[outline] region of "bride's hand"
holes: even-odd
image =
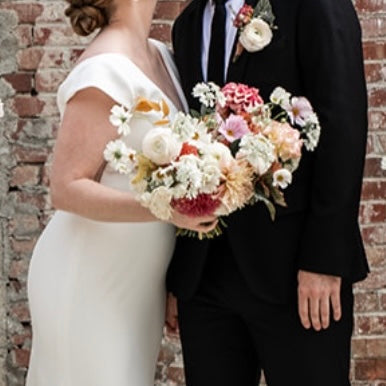
[[[217,225],[218,221],[217,217],[213,215],[211,216],[193,217],[184,215],[174,209],[173,215],[170,221],[174,225],[179,228],[186,229],[194,231],[201,233],[207,233],[213,230]]]

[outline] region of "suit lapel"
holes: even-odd
[[[226,82],[235,81],[241,82],[242,80],[246,65],[248,61],[248,55],[242,54],[234,64],[233,59],[235,54],[238,41],[238,35],[237,33],[233,46],[232,53],[230,57],[230,62],[228,68],[228,70]],[[245,0],[245,4],[255,7],[258,1],[259,0]],[[240,10],[234,10],[237,12]]]
[[[189,105],[194,108],[198,108],[198,102],[191,95],[191,91],[196,84],[203,81],[203,78],[201,62],[201,49],[202,41],[203,13],[206,2],[206,0],[192,0],[195,2],[190,5],[194,7],[188,16],[188,20],[184,24],[184,31],[181,31],[183,38],[183,47],[182,49],[184,54],[181,57],[183,61],[179,67],[181,72],[183,86]]]

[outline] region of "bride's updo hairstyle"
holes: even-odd
[[[94,31],[107,25],[109,21],[113,0],[65,0],[71,5],[65,10],[65,15],[70,18],[73,30],[79,35],[84,36],[90,35]]]

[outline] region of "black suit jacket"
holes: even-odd
[[[295,95],[306,96],[311,102],[320,117],[322,131],[319,146],[314,153],[304,152],[299,169],[295,172],[293,184],[284,192],[289,208],[278,208],[276,221],[272,222],[265,207],[261,203],[237,212],[226,219],[228,226],[226,234],[239,267],[251,289],[260,298],[271,302],[282,303],[287,302],[296,289],[296,274],[299,269],[340,276],[352,282],[366,278],[368,268],[358,224],[358,214],[367,135],[367,96],[364,75],[360,26],[351,0],[271,0],[278,28],[270,45],[258,53],[244,52],[236,63],[230,63],[227,81],[241,82],[258,88],[266,101],[275,86],[282,86]],[[192,98],[191,91],[195,84],[203,79],[201,65],[202,17],[206,0],[193,0],[176,21],[173,30],[173,41],[176,63],[180,72],[182,84],[191,107],[197,107],[197,101]],[[181,299],[190,298],[197,289],[205,262],[210,241],[200,241],[188,238],[178,238],[174,255],[168,273],[168,288]]]

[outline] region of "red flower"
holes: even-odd
[[[209,194],[199,194],[196,198],[192,199],[185,198],[177,199],[173,199],[171,203],[172,207],[182,214],[193,217],[197,217],[209,215],[212,215],[216,209],[220,206],[221,200]]]
[[[254,9],[250,6],[246,4],[239,10],[239,11],[235,18],[234,22],[234,26],[237,28],[242,28],[248,24],[252,18],[253,17]]]
[[[183,142],[182,148],[180,153],[180,157],[184,155],[187,155],[192,154],[197,156],[199,155],[197,147],[196,147],[185,142],[184,144]]]

